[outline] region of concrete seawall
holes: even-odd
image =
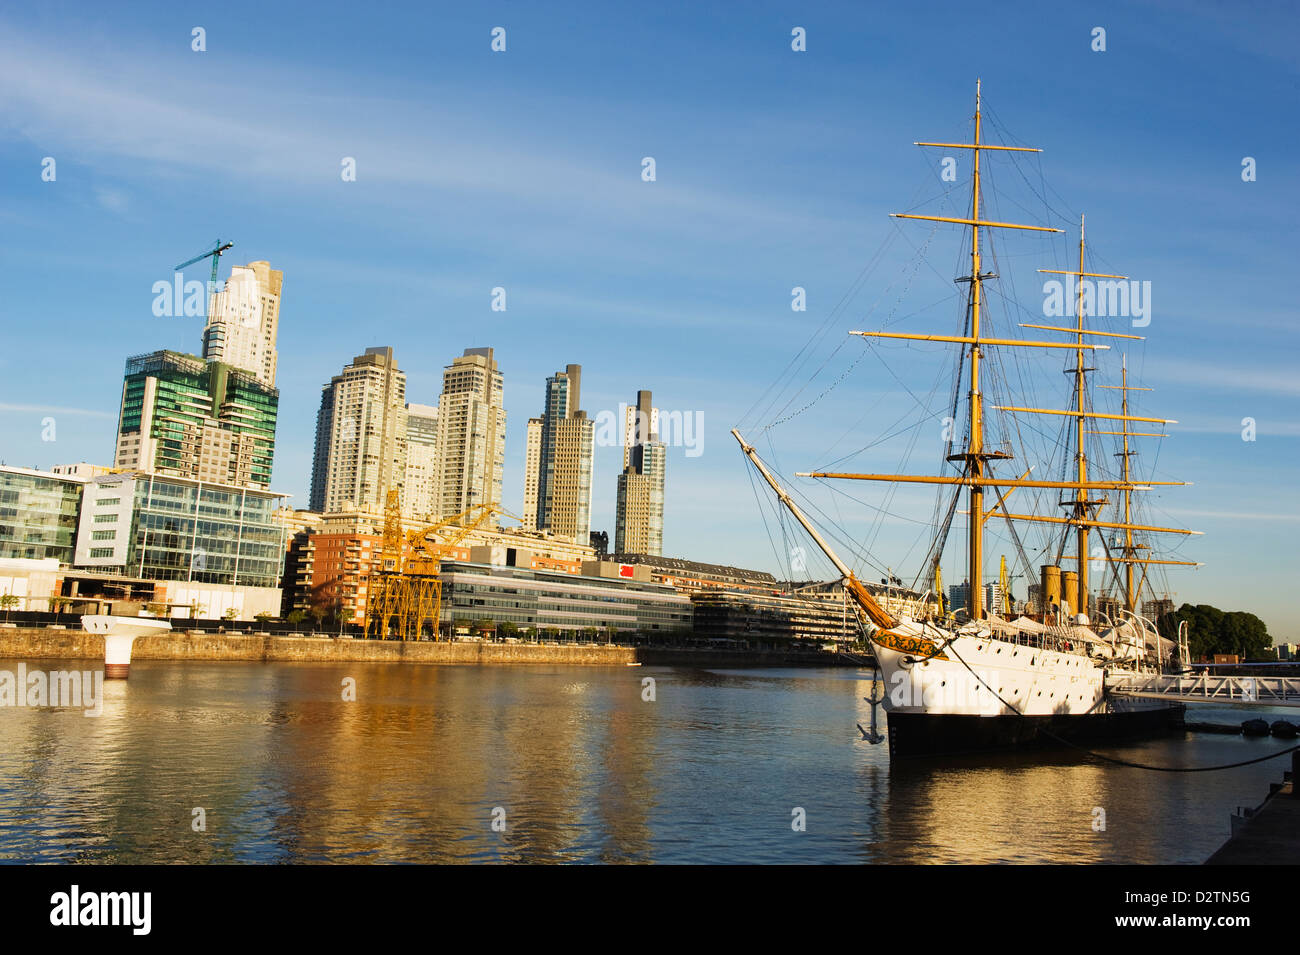
[[[1294,866],[1300,862],[1300,799],[1295,796],[1295,787],[1300,776],[1300,752],[1292,752],[1292,771],[1284,774],[1284,783],[1271,785],[1269,797],[1244,820],[1240,827],[1236,827],[1224,845],[1207,860],[1206,865],[1281,865]]]
[[[634,648],[593,645],[546,646],[523,644],[460,642],[410,642],[283,636],[173,632],[136,638],[132,656],[134,661],[173,660],[274,662],[402,662],[453,665],[519,665],[524,664],[621,665],[637,661]],[[78,630],[0,628],[0,658],[31,660],[45,658],[104,660],[104,638]]]
[[[659,647],[634,647],[585,644],[546,645],[466,642],[407,642],[299,636],[174,631],[136,638],[133,648],[133,661],[171,660],[269,662],[400,662],[445,665],[598,665],[617,666],[638,662],[647,665],[716,668],[855,666],[859,663],[837,653],[806,651],[741,651]],[[104,638],[78,629],[0,628],[0,659],[104,659]]]

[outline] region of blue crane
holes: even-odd
[[[174,268],[178,272],[188,266],[208,257],[212,258],[211,278],[208,287],[210,293],[216,291],[217,276],[219,257],[234,244],[230,241],[223,244],[219,238],[214,244],[214,248],[190,259]]]

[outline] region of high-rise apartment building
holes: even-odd
[[[526,459],[524,524],[527,529],[548,530],[561,537],[585,543],[589,541],[594,439],[594,422],[580,409],[581,365],[571,364],[547,379],[544,410],[540,418],[530,419]]]
[[[626,408],[624,427],[624,467],[618,478],[615,537],[615,552],[659,556],[663,546],[664,493],[667,449],[658,439],[658,409],[652,407],[651,391],[638,391],[636,405]]]
[[[526,530],[537,530],[537,501],[543,418],[537,417],[529,419],[527,427],[525,462],[525,480],[523,502],[522,527]]]
[[[358,356],[323,388],[318,414],[309,509],[322,514],[354,509],[382,511],[388,490],[401,491],[406,476],[407,414],[405,403],[405,374],[399,370],[391,347],[373,347]]]
[[[953,584],[948,587],[948,610],[957,611],[969,606],[969,581],[958,584]]]
[[[1006,598],[999,583],[994,582],[985,585],[985,606],[988,613],[997,616],[1005,616],[1009,611]]]
[[[433,522],[440,518],[437,488],[437,430],[438,410],[436,406],[408,403],[406,407],[406,440],[407,450],[402,509],[404,515],[417,520]]]
[[[276,345],[283,271],[271,269],[267,261],[255,261],[246,266],[235,266],[221,291],[217,291],[211,296],[207,322],[203,336],[203,358],[228,364],[247,373],[269,387],[275,387],[277,364]]]
[[[114,460],[114,466],[243,487],[268,488],[271,481],[279,392],[249,373],[219,362],[165,350],[127,359]]]
[[[504,467],[506,415],[503,404],[503,377],[493,356],[493,348],[469,348],[444,369],[443,389],[438,406],[438,434],[437,453],[439,517],[446,518],[482,504],[501,504]]]

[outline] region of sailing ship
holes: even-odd
[[[1089,327],[1085,280],[1122,281],[1127,277],[1086,270],[1082,216],[1077,269],[1042,269],[1078,286],[1074,325],[1021,324],[1040,333],[1036,339],[998,336],[981,324],[986,284],[998,278],[983,262],[985,235],[995,229],[1062,233],[1062,229],[986,219],[981,193],[981,157],[986,151],[1040,152],[1032,147],[984,143],[978,82],[972,142],[915,144],[969,152],[973,170],[968,218],[901,213],[895,218],[957,224],[969,235],[970,272],[956,281],[968,285],[960,334],[853,331],[864,338],[947,343],[961,348],[957,385],[967,383],[964,442],[951,442],[945,457],[954,473],[926,475],[804,471],[799,477],[947,487],[953,495],[947,521],[937,528],[931,571],[939,599],[922,620],[891,611],[851,570],[737,429],[732,432],[748,459],[841,575],[844,589],[859,611],[884,691],[873,699],[871,742],[884,740],[875,731],[875,705],[885,707],[890,757],[899,758],[1046,745],[1080,745],[1099,740],[1118,742],[1172,729],[1181,723],[1182,705],[1115,695],[1108,690],[1118,671],[1157,670],[1187,663],[1185,630],[1176,642],[1161,636],[1154,622],[1138,610],[1150,566],[1194,563],[1146,556],[1148,545],[1137,542],[1156,534],[1189,535],[1196,531],[1135,523],[1133,492],[1186,482],[1137,480],[1130,467],[1133,439],[1165,435],[1133,427],[1176,424],[1171,420],[1130,414],[1127,363],[1121,377],[1122,401],[1118,414],[1096,410],[1091,398],[1089,358],[1108,347],[1105,339],[1137,339],[1141,336]],[[1057,558],[1041,566],[1037,605],[1016,617],[994,614],[984,601],[985,525],[997,519],[1055,525],[1062,536]],[[1071,400],[1059,409],[1008,404],[987,406],[981,384],[981,361],[1001,349],[1073,354]],[[1014,477],[1001,466],[1014,455],[1006,443],[986,442],[986,414],[993,410],[1008,415],[1065,417],[1072,425],[1065,449],[1070,459],[1061,480],[1031,479],[1032,468]],[[938,566],[958,497],[966,492],[968,584],[964,610],[944,614]],[[1123,598],[1091,617],[1089,564],[1099,559],[1111,568]],[[1120,473],[1113,479],[1098,477],[1087,453],[1096,436],[1119,441]],[[1065,513],[1011,511],[1008,498],[1021,487],[1048,491]],[[1088,551],[1092,533],[1105,545],[1102,557]],[[1061,569],[1062,557],[1078,569]]]

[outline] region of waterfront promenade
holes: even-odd
[[[1293,866],[1300,862],[1300,800],[1294,793],[1296,774],[1294,769],[1283,784],[1272,784],[1269,796],[1207,861],[1207,865],[1284,865]],[[1300,760],[1293,760],[1293,765],[1300,765]]]
[[[260,633],[173,631],[136,638],[132,653],[133,661],[352,662],[392,662],[444,665],[553,665],[622,666],[636,663],[673,666],[820,666],[855,665],[835,653],[805,650],[799,652],[724,650],[575,643],[548,644],[465,641],[382,641],[314,635],[285,636]],[[76,628],[0,628],[0,659],[91,659],[104,660],[104,638]]]

